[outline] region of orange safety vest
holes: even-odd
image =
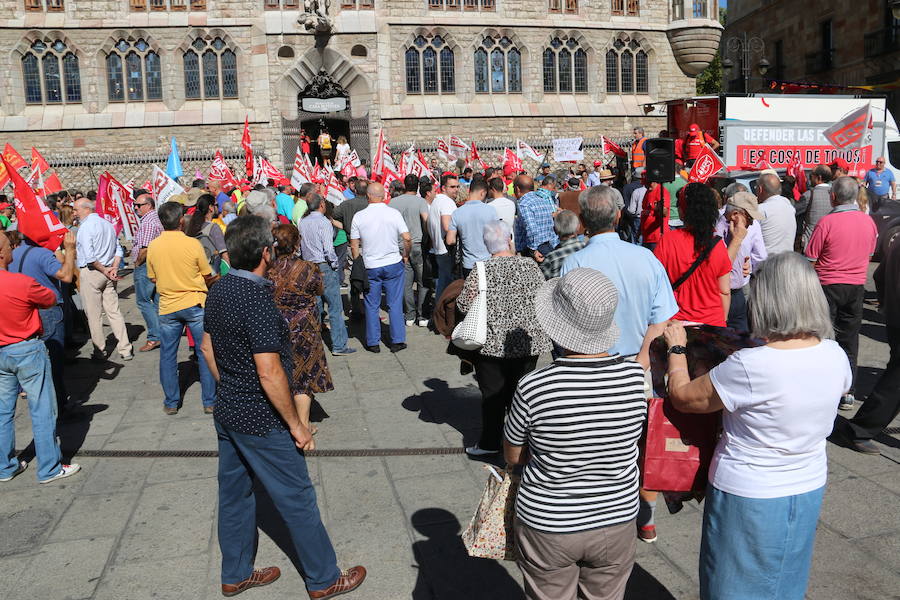
[[[644,167],[645,165],[645,160],[644,143],[646,140],[646,136],[636,141],[632,147],[632,164],[633,168]]]

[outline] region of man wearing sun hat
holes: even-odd
[[[758,207],[757,197],[748,192],[738,192],[729,198],[725,207],[725,212],[716,225],[715,234],[723,239],[728,247],[729,257],[732,261],[732,268],[730,276],[731,300],[727,322],[728,326],[739,331],[749,331],[745,288],[749,283],[750,275],[757,265],[768,257],[762,234],[760,222],[764,217]]]
[[[635,546],[635,521],[638,511],[638,444],[646,414],[643,367],[610,351],[621,333],[615,321],[619,293],[611,280],[595,269],[576,268],[561,278],[550,279],[536,292],[535,311],[537,322],[563,352],[552,364],[524,376],[519,382],[505,425],[504,455],[508,464],[526,463],[516,501],[515,539],[519,550],[518,562],[531,598],[546,600],[559,597],[559,590],[580,588],[586,597],[622,598],[634,562]]]

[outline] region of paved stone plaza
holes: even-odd
[[[216,530],[216,458],[100,458],[76,457],[83,473],[46,486],[37,485],[33,468],[0,488],[0,598],[11,600],[113,599],[118,600],[219,598],[219,555]],[[362,600],[523,599],[515,564],[468,558],[459,537],[477,503],[486,477],[483,465],[459,455],[309,458],[321,510],[342,566],[364,564],[370,577],[353,597]],[[445,354],[445,341],[421,328],[410,328],[409,350],[397,354],[360,352],[348,358],[329,358],[337,390],[320,397],[323,413],[316,441],[320,449],[457,448],[477,440],[480,394],[471,376],[459,376],[457,360]],[[884,456],[871,458],[829,443],[830,479],[822,512],[808,597],[819,600],[900,598],[900,441],[895,437],[879,437]],[[89,351],[84,349],[69,369],[72,390],[90,398],[60,430],[63,448],[88,450],[213,450],[217,446],[210,416],[203,416],[197,383],[191,384],[179,415],[163,415],[157,352],[136,355],[134,362],[97,365],[88,361]],[[702,510],[692,503],[673,516],[659,502],[659,543],[640,546],[627,597],[631,600],[697,599],[697,568]],[[257,508],[260,530],[257,566],[279,565],[283,577],[269,587],[248,591],[246,599],[306,598],[302,581],[291,565],[289,546],[277,514],[263,494]],[[861,350],[861,392],[867,392],[888,357],[883,330],[871,305],[867,305]],[[129,277],[122,282],[123,308],[134,338],[144,339]],[[30,421],[24,404],[16,419],[19,448],[30,442]],[[179,356],[186,376],[194,380],[185,343]]]

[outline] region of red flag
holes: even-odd
[[[44,185],[44,190],[46,194],[55,194],[63,190],[63,188],[60,182],[56,173],[54,172],[45,180]]]
[[[436,141],[436,146],[437,150],[438,158],[446,162],[450,160],[450,149],[446,141],[442,138],[438,138]]]
[[[0,163],[3,163],[14,187],[14,200],[18,223],[18,230],[35,243],[52,251],[56,251],[60,246],[67,230],[49,208],[35,194],[18,172],[6,160],[5,156],[0,158]]]
[[[522,162],[520,158],[513,152],[510,149],[506,148],[504,154],[504,161],[503,165],[505,170],[508,166],[517,172],[522,170]]]
[[[624,158],[627,156],[627,153],[617,144],[603,135],[602,140],[603,145],[602,150],[605,153],[611,153],[619,157]]]
[[[482,171],[486,171],[488,167],[484,160],[481,159],[480,155],[476,146],[474,140],[471,145],[471,154],[470,156],[472,161],[479,161]]]
[[[788,165],[786,171],[786,175],[789,175],[795,178],[795,183],[793,189],[793,194],[795,202],[799,200],[802,194],[807,190],[805,170],[800,159],[800,151],[797,151]]]
[[[115,203],[109,192],[109,183],[112,178],[108,172],[104,172],[99,178],[98,185],[97,196],[95,204],[95,213],[99,216],[113,225],[117,234],[122,230],[122,224],[120,215]]]
[[[389,189],[391,183],[396,180],[400,179],[399,175],[394,171],[390,169],[386,169],[384,173],[384,177],[382,183],[384,188],[385,196],[385,202],[389,202],[390,198],[390,194]]]
[[[418,160],[427,165],[428,164],[426,159],[421,149],[417,149],[416,152]]]
[[[37,167],[40,169],[40,173],[43,174],[50,169],[49,165],[39,152],[33,147],[31,149],[31,163],[32,168]],[[49,193],[55,193],[54,191]]]
[[[17,170],[28,165],[26,162],[10,143],[6,143],[5,147],[2,153],[3,158],[11,169]]]
[[[217,150],[209,172],[208,179],[212,180],[223,181],[225,184],[226,191],[237,187],[238,183],[224,159],[221,151]]]
[[[248,117],[245,116],[245,124],[242,136],[241,145],[243,147],[245,154],[245,166],[247,178],[252,180],[254,175],[254,164]]]
[[[356,175],[356,170],[351,163],[348,162],[344,167],[341,172],[346,178],[355,177]]]
[[[723,162],[708,144],[704,144],[704,146],[692,167],[689,174],[688,181],[692,183],[697,182],[704,183],[713,175],[725,167]]]
[[[264,179],[272,179],[277,182],[281,180],[285,179],[284,175],[267,160],[264,158],[260,158],[260,167],[263,173]]]
[[[390,170],[396,175],[397,170],[387,144],[383,129],[379,134],[379,140],[372,168],[372,176],[373,180],[379,177],[383,178],[386,171]]]

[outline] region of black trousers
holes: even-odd
[[[744,288],[731,289],[731,296],[729,312],[727,316],[727,326],[739,332],[745,332],[749,330],[747,307],[747,303]]]
[[[483,396],[482,407],[482,432],[478,446],[487,450],[502,450],[503,429],[505,415],[511,404],[514,393],[520,378],[535,369],[538,356],[520,358],[496,358],[483,356],[479,354],[475,361],[475,377]]]
[[[850,392],[854,392],[857,372],[858,342],[863,313],[864,285],[840,284],[822,285],[829,306],[831,319],[835,329],[835,336],[836,340],[846,353],[850,362],[853,381]]]
[[[877,436],[900,412],[900,328],[890,328],[886,329],[888,343],[890,347],[890,357],[885,369],[872,391],[856,414],[849,422],[849,426],[855,439],[871,439]]]

